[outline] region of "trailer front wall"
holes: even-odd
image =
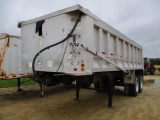
[[[23,73],[32,73],[32,62],[35,55],[40,50],[47,46],[51,45],[60,41],[66,37],[70,32],[75,24],[76,20],[72,20],[73,18],[75,19],[79,16],[79,12],[71,12],[73,13],[68,13],[59,15],[45,19],[43,24],[42,27],[42,35],[38,35],[40,33],[35,31],[37,21],[33,23],[28,24],[21,27],[22,37],[22,67]],[[77,59],[81,56],[85,56],[83,54],[79,54],[81,42],[86,40],[84,32],[86,32],[85,16],[86,15],[82,16],[82,21],[79,22],[73,34],[74,35],[76,35],[76,42],[77,46],[76,47],[74,45],[73,38],[73,36],[71,37],[65,42],[59,45],[49,49],[41,53],[37,58],[35,63],[35,67],[36,71],[41,71],[54,72],[58,71],[59,72],[67,72],[69,73],[74,71],[75,66],[80,66],[76,64],[82,61],[82,62],[85,60],[81,60]],[[65,54],[62,65],[61,66],[60,65],[61,62],[64,54],[65,52]],[[80,69],[77,69],[76,72],[80,72]],[[77,51],[72,50],[75,49],[73,48],[74,46]],[[68,58],[72,56],[71,60]],[[59,65],[60,67],[60,68],[58,69]],[[77,57],[74,56],[79,56]]]

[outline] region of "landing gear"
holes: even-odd
[[[76,96],[75,100],[79,101],[79,97],[80,87],[80,82],[77,78],[76,80]]]
[[[102,91],[104,91],[108,93],[108,107],[111,108],[112,108],[112,99],[113,93],[115,86],[113,83],[113,78],[108,76],[102,76],[100,80],[101,81],[94,81],[94,86],[97,91],[97,92]]]
[[[43,83],[39,83],[39,84],[41,91],[40,97],[43,98],[44,96],[45,85]]]
[[[17,78],[17,85],[18,87],[17,92],[19,92],[23,91],[20,87],[21,84],[20,79],[21,78]]]
[[[108,84],[108,107],[111,108],[112,108],[112,102],[113,88],[113,80],[110,78],[109,77]]]

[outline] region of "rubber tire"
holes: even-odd
[[[94,81],[94,88],[97,89],[99,88],[99,84],[98,81]]]
[[[139,77],[138,75],[139,88],[138,92],[141,93],[143,90],[143,84],[144,80],[143,82],[143,76],[141,74]]]
[[[93,76],[89,75],[91,76],[86,76],[80,77],[81,82],[81,86],[82,88],[86,88],[90,87],[93,82]]]
[[[69,86],[70,84],[71,86],[73,81],[69,80],[71,81],[67,81],[63,82],[63,84]]]
[[[129,86],[129,90],[130,96],[137,96],[139,91],[139,85],[138,78],[139,77],[135,76],[135,83],[134,84],[130,84]]]
[[[125,95],[129,95],[129,88],[130,84],[124,84],[124,93]]]
[[[99,85],[99,81],[94,81],[94,87],[98,93],[100,90]]]
[[[155,70],[152,64],[151,67],[149,70],[150,75],[154,75],[155,74]]]
[[[91,86],[91,83],[89,82],[82,82],[81,85],[82,88],[87,88]]]

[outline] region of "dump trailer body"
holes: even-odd
[[[79,5],[77,5],[55,12],[30,20],[21,22],[17,25],[21,28],[22,48],[22,73],[32,73],[32,69],[37,80],[40,84],[41,88],[41,95],[44,96],[44,85],[48,85],[50,84],[55,85],[62,82],[65,84],[71,84],[76,79],[76,99],[79,100],[79,93],[80,87],[89,87],[93,83],[97,91],[102,90],[108,90],[108,106],[112,108],[112,97],[113,89],[115,85],[124,86],[124,92],[129,95],[136,96],[142,91],[143,87],[143,50],[142,46],[138,44],[109,25],[97,17],[88,10],[84,8]]]
[[[84,13],[83,14],[73,34],[73,37],[71,37],[66,41],[59,45],[49,49],[40,54],[37,58],[35,63],[35,67],[36,71],[57,72],[76,76],[87,75],[91,75],[95,72],[120,71],[122,71],[116,67],[112,64],[86,51],[81,45],[83,45],[92,50],[102,55],[106,58],[114,63],[123,69],[128,70],[143,70],[143,48],[138,44],[134,41],[130,39],[94,15],[88,10],[84,8],[79,5],[74,5],[76,6],[71,7],[51,13],[47,15],[30,20],[21,22],[18,27],[21,27],[22,47],[22,73],[32,73],[32,62],[34,57],[37,52],[45,47],[60,41],[67,36],[73,27],[77,19],[80,12]]]
[[[21,38],[18,36],[12,35],[1,33],[0,36],[0,79],[7,79],[16,78],[21,76]]]

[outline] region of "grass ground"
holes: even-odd
[[[9,80],[0,80],[0,88],[14,87],[18,86],[17,85],[17,79],[11,79]],[[21,84],[22,82],[21,86],[26,85],[31,85],[38,84],[35,82],[33,81],[35,80],[28,78],[23,79],[25,78],[21,78]]]

